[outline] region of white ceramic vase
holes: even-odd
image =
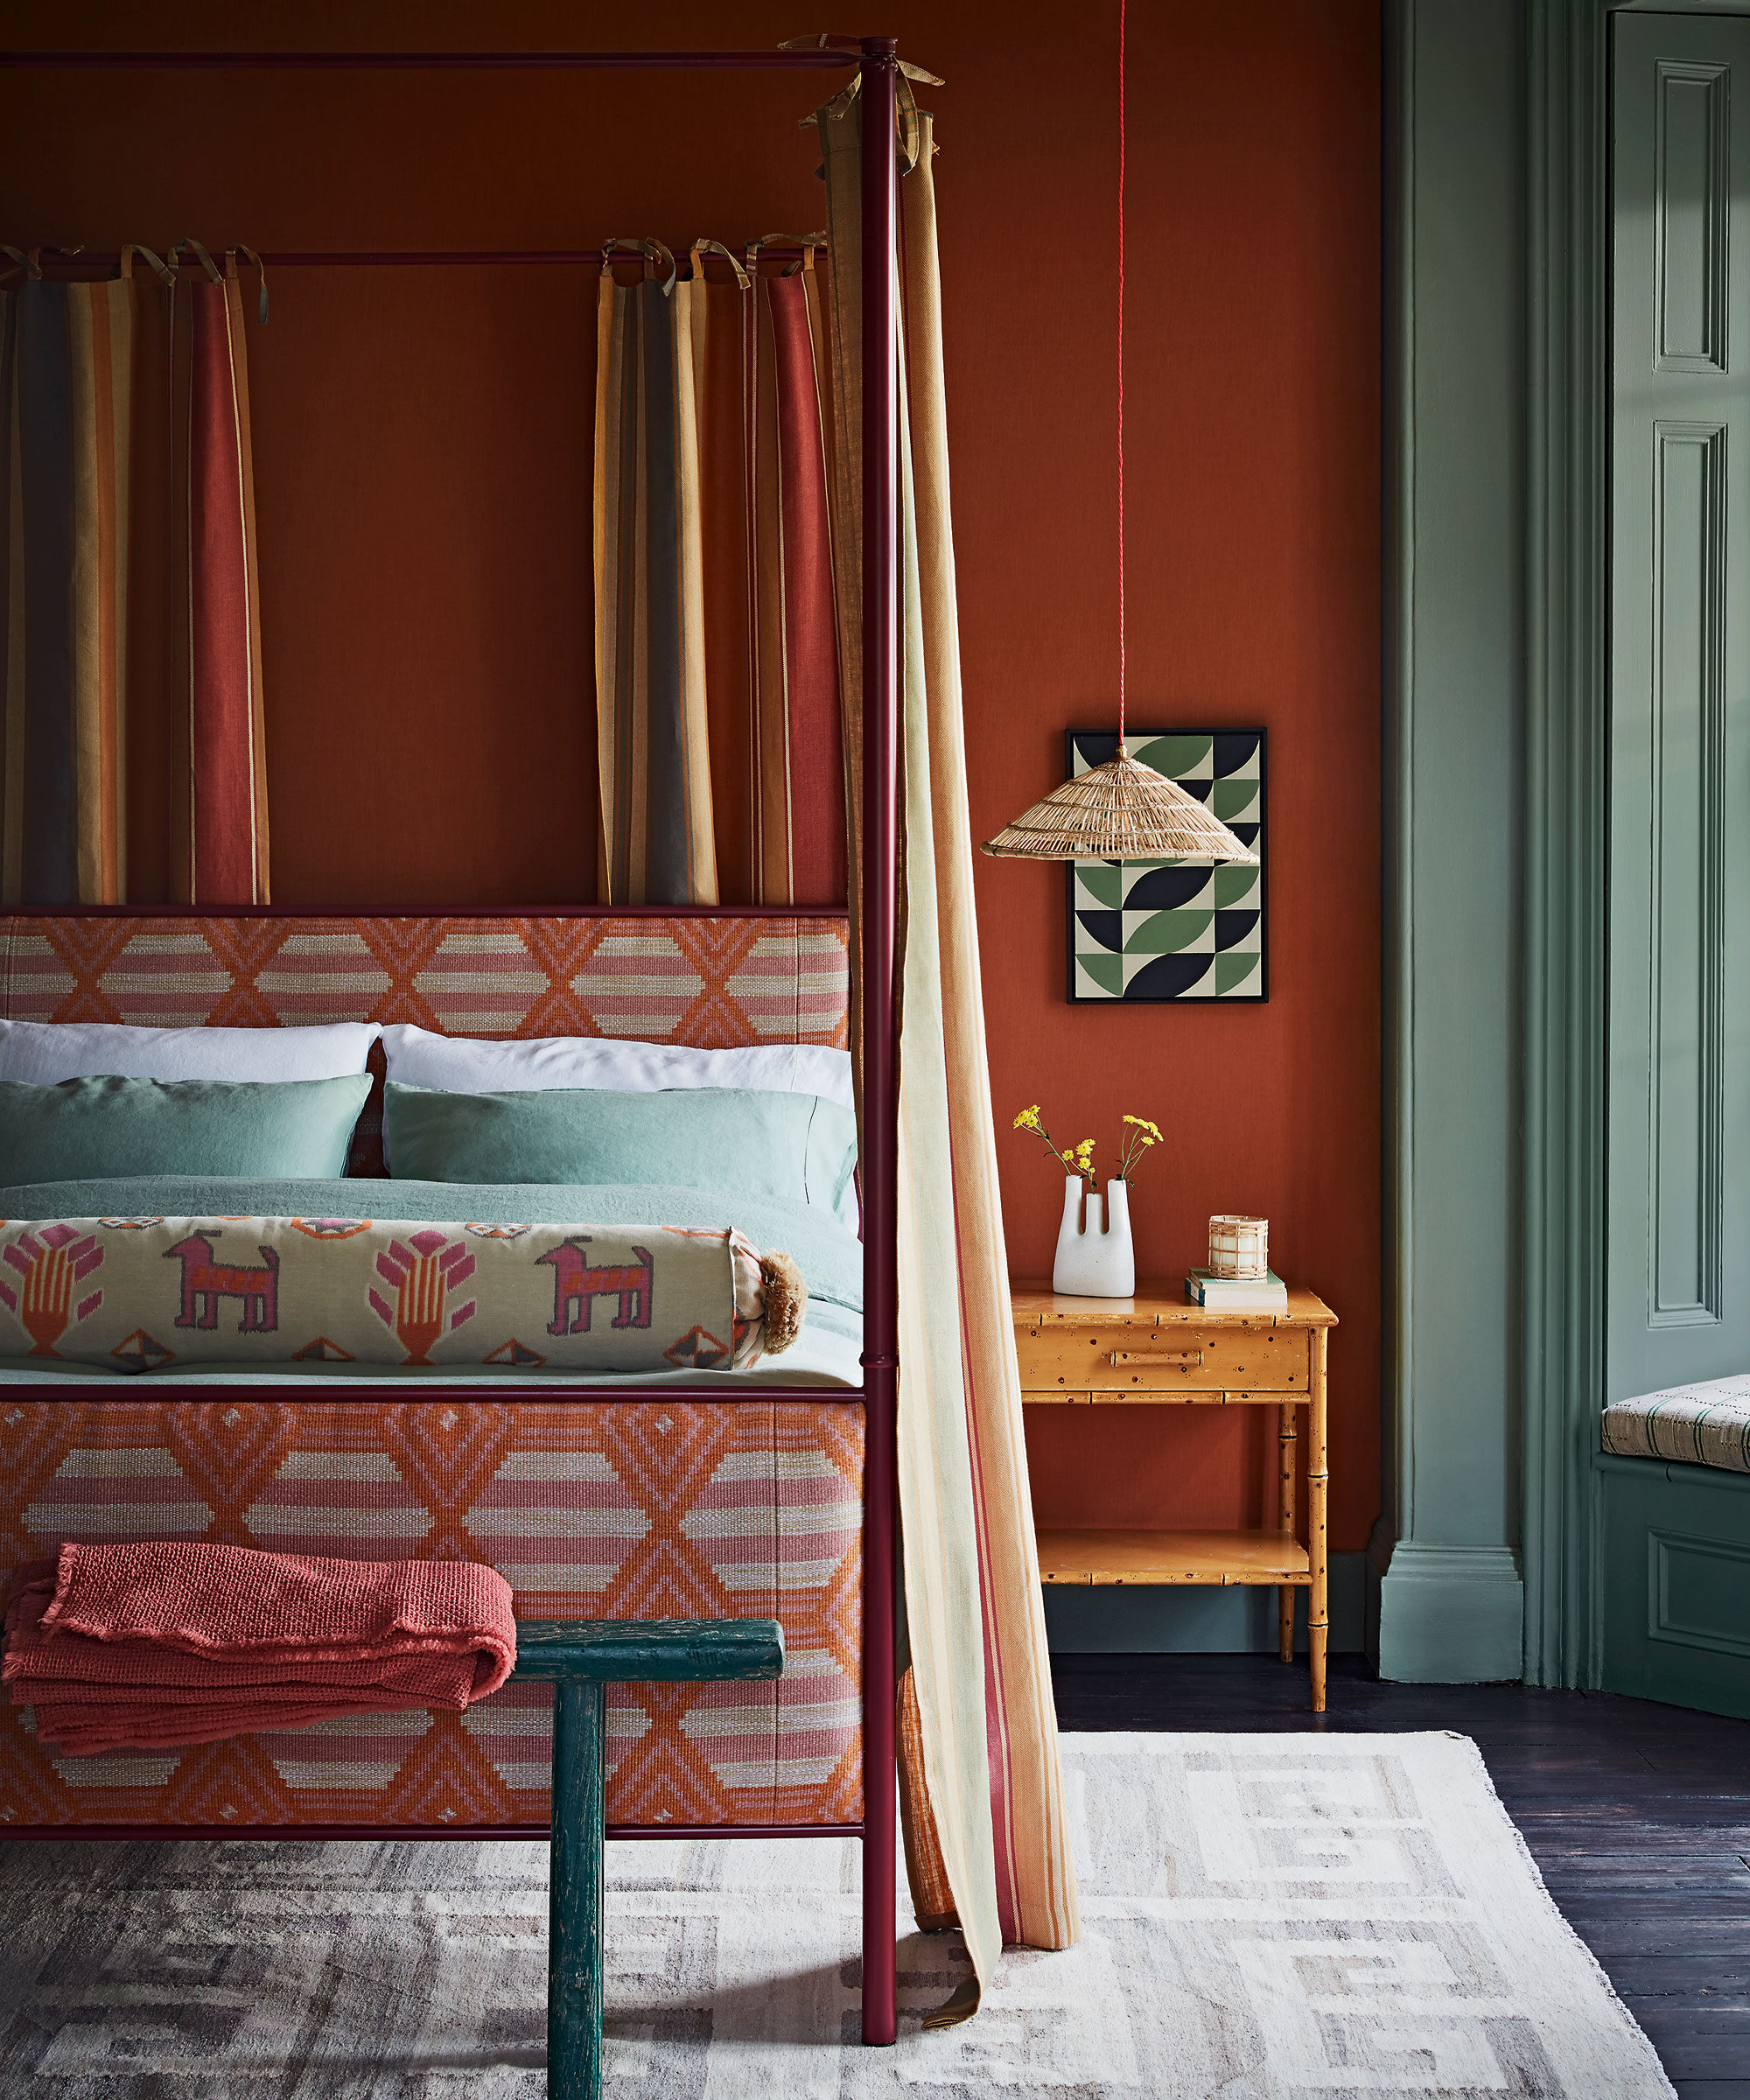
[[[1107,1298],[1130,1297],[1135,1292],[1135,1263],[1128,1202],[1128,1183],[1122,1180],[1109,1180],[1104,1204],[1107,1214],[1102,1222],[1102,1198],[1090,1188],[1086,1194],[1086,1222],[1082,1220],[1083,1180],[1074,1173],[1066,1178],[1064,1205],[1053,1276],[1054,1290],[1060,1294]]]

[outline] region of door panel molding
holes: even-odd
[[[1654,224],[1656,334],[1653,361],[1656,371],[1726,374],[1729,369],[1729,266],[1727,233],[1730,196],[1730,74],[1726,66],[1663,59],[1656,65]],[[1673,192],[1681,206],[1690,195],[1699,200],[1700,239],[1671,228]]]
[[[1724,958],[1726,539],[1726,429],[1720,424],[1661,419],[1654,424],[1654,640],[1649,734],[1647,1068],[1650,1076],[1648,1132],[1647,1321],[1649,1328],[1718,1324],[1722,1316]]]

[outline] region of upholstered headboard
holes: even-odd
[[[15,1020],[100,1020],[158,1026],[309,1025],[348,1019],[410,1023],[458,1035],[630,1037],[710,1048],[765,1042],[849,1043],[848,931],[844,917],[732,909],[711,913],[392,916],[253,914],[216,916],[146,911],[0,914],[0,1017]],[[380,1084],[360,1123],[350,1172],[382,1174]]]

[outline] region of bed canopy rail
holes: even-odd
[[[400,250],[268,250],[259,254],[259,263],[267,268],[425,267],[490,267],[496,266],[598,268],[607,257],[602,248],[575,249]],[[45,274],[77,275],[80,270],[106,271],[120,266],[119,250],[52,249],[37,250],[38,263]],[[764,245],[761,258],[787,262],[801,262],[804,252],[799,244],[779,242]],[[166,258],[168,267],[196,272],[201,268],[197,257]],[[824,253],[824,244],[816,243],[816,253]]]
[[[3,51],[0,71],[598,72],[703,71],[858,72],[863,107],[861,183],[863,528],[864,857],[856,928],[863,1082],[861,1161],[864,1215],[864,1397],[863,2041],[878,2047],[895,2040],[896,1802],[895,1729],[897,1280],[899,822],[898,561],[897,38],[874,36],[794,51]],[[357,262],[431,261],[431,256],[359,256]],[[544,259],[599,261],[599,250]],[[509,254],[466,259],[512,262],[533,258]]]
[[[845,46],[755,51],[369,52],[301,51],[239,52],[10,50],[0,53],[0,66],[15,69],[147,69],[343,71],[353,70],[422,71],[780,70],[848,69],[896,52],[895,39],[860,38],[860,50]]]

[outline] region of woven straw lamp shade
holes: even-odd
[[[1092,767],[1052,791],[982,846],[986,855],[1044,861],[1194,858],[1256,865],[1259,857],[1205,805],[1156,770],[1122,752],[1119,756]]]

